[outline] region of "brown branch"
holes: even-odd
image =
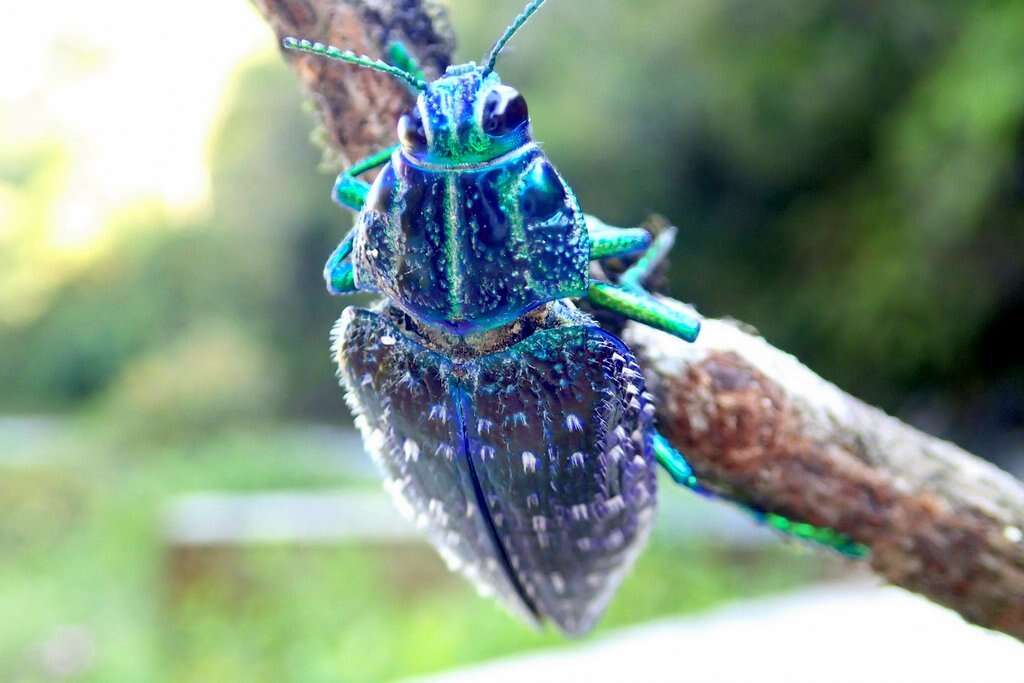
[[[448,66],[454,47],[454,38],[444,11],[435,0],[252,0],[276,33],[279,42],[289,35],[329,44],[383,59],[389,42],[400,41],[411,47],[428,77],[436,77]],[[315,107],[322,126],[317,135],[327,155],[328,165],[341,167],[395,142],[395,121],[413,104],[412,96],[400,82],[386,75],[282,48],[284,57],[294,69]]]
[[[840,391],[788,355],[732,322],[708,319],[698,343],[690,345],[640,325],[627,325],[625,337],[647,368],[651,386],[661,399],[660,423],[665,434],[687,454],[700,477],[713,489],[773,511],[841,531],[872,548],[871,565],[884,578],[958,611],[966,620],[1024,638],[1024,485],[972,454],[914,429]],[[432,0],[254,0],[279,35],[298,35],[381,57],[388,40],[404,39],[433,75],[446,66],[454,43],[443,12]],[[315,102],[327,132],[325,143],[337,154],[352,159],[392,142],[395,116],[409,104],[408,93],[388,77],[315,58],[289,55],[289,60]]]
[[[950,443],[925,434],[837,389],[792,357],[731,321],[706,320],[699,341],[691,345],[646,327],[630,324],[624,336],[640,357],[653,390],[661,402],[660,423],[665,435],[687,455],[699,476],[721,492],[794,518],[837,529],[870,547],[872,569],[890,581],[953,609],[970,621],[1024,639],[1024,486],[1010,475]]]

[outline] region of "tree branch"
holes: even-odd
[[[384,59],[388,43],[400,40],[411,48],[429,78],[437,77],[447,67],[454,49],[454,38],[444,10],[436,0],[252,0],[278,36],[278,45],[287,36],[304,38]],[[339,168],[395,142],[395,122],[413,103],[412,95],[399,81],[381,73],[282,48],[282,54],[295,71],[315,107],[322,126],[315,135],[324,149],[327,165]]]
[[[624,337],[638,355],[660,404],[661,431],[687,455],[698,476],[718,491],[790,517],[837,529],[871,548],[872,569],[890,581],[955,610],[968,620],[1024,639],[1024,487],[1012,476],[950,443],[925,434],[839,390],[792,357],[731,321],[706,320],[699,340],[691,345],[646,327],[630,324]]]
[[[659,423],[666,435],[687,455],[700,478],[713,490],[787,516],[836,529],[871,547],[871,567],[888,580],[955,610],[971,622],[1024,638],[1024,486],[1014,478],[966,451],[916,430],[840,391],[791,357],[731,321],[707,320],[698,343],[691,345],[641,325],[628,324],[624,336],[645,365],[653,391],[660,399]],[[433,76],[448,64],[454,43],[445,15],[435,0],[254,0],[279,36],[296,35],[381,57],[389,40],[403,39]],[[314,101],[325,128],[324,144],[335,153],[351,160],[393,142],[395,117],[411,103],[407,91],[387,76],[304,55],[286,55]]]

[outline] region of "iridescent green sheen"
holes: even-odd
[[[396,132],[400,143],[364,158],[337,177],[332,198],[358,213],[356,224],[327,261],[324,274],[330,293],[377,292],[385,299],[373,310],[346,309],[334,335],[340,377],[369,451],[375,456],[396,495],[426,527],[434,543],[472,577],[533,623],[549,620],[567,633],[581,634],[594,624],[647,538],[656,501],[656,463],[688,490],[710,495],[686,460],[655,428],[653,400],[631,349],[571,303],[573,298],[693,342],[700,332],[700,318],[688,309],[668,305],[647,292],[644,285],[671,248],[674,228],[653,239],[646,229],[613,227],[584,214],[573,191],[534,141],[526,101],[493,70],[500,51],[545,0],[532,0],[493,46],[482,67],[472,63],[449,66],[442,76],[428,83],[412,55],[401,43],[390,43],[386,51],[391,64],[311,41],[286,39],[284,46],[390,74],[417,92],[416,105],[399,119]],[[835,530],[820,528],[736,502],[771,528],[860,558],[868,550]],[[634,255],[636,259],[614,283],[591,278],[593,261]],[[379,167],[372,186],[358,177]]]
[[[674,227],[668,227],[658,234],[648,250],[631,266],[619,277],[618,284],[623,288],[642,292],[643,283],[652,275],[658,264],[665,260],[674,242],[676,230]]]
[[[333,292],[340,294],[356,291],[356,287],[354,279],[354,270],[350,264],[343,264],[338,268],[334,269],[331,276],[330,287]]]
[[[380,167],[389,161],[393,153],[399,149],[400,145],[395,145],[388,147],[366,157],[355,164],[346,171],[345,175],[352,177],[356,177],[367,171]]]
[[[649,232],[640,228],[627,229],[602,227],[604,228],[595,228],[592,220],[588,216],[588,224],[591,247],[589,256],[593,260],[625,256],[644,250],[651,244],[651,237]]]
[[[412,75],[419,80],[425,80],[425,76],[418,62],[401,41],[391,41],[387,47],[387,52],[388,62],[392,65]]]
[[[427,84],[423,79],[418,78],[402,69],[390,65],[382,61],[363,55],[357,55],[350,50],[342,50],[336,47],[317,42],[287,37],[282,41],[285,48],[317,55],[386,73],[400,79],[415,90],[423,90]]]
[[[509,41],[515,34],[529,19],[544,4],[545,0],[531,0],[523,11],[515,18],[502,35],[496,42],[487,56],[483,70],[485,74],[493,71],[498,57]]]
[[[696,316],[668,306],[649,295],[603,282],[593,280],[588,291],[588,297],[595,305],[621,313],[623,316],[669,333],[691,342],[696,340],[700,330],[700,319]]]
[[[769,526],[788,535],[829,547],[842,554],[852,558],[867,558],[870,554],[869,547],[855,541],[848,536],[828,527],[820,527],[804,522],[797,522],[776,513],[768,513],[752,509],[751,512]]]
[[[698,486],[698,481],[692,468],[686,460],[659,432],[652,437],[652,450],[658,462],[669,474],[676,483],[695,490]]]

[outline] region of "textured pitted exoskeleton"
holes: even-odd
[[[649,533],[655,502],[655,462],[647,443],[653,410],[633,355],[618,339],[594,326],[592,320],[576,312],[555,310],[526,335],[502,349],[466,358],[452,358],[418,337],[399,310],[386,304],[380,312],[348,308],[336,328],[336,353],[350,404],[373,455],[387,477],[390,491],[429,535],[453,568],[461,568],[480,588],[495,592],[515,611],[534,620],[547,617],[567,632],[581,632],[594,624]]]
[[[671,247],[675,230],[665,230],[655,239],[644,229],[612,227],[582,212],[574,194],[533,140],[525,98],[502,82],[493,68],[500,50],[544,1],[532,0],[497,42],[482,66],[472,63],[450,67],[440,79],[427,83],[407,50],[393,43],[390,64],[304,40],[286,39],[285,46],[385,72],[402,80],[417,94],[416,105],[397,122],[398,145],[367,158],[340,175],[334,189],[334,200],[358,212],[356,224],[328,261],[325,272],[330,292],[378,291],[385,299],[372,309],[346,309],[334,331],[334,347],[341,380],[358,425],[400,508],[423,528],[448,563],[533,624],[549,620],[565,633],[582,634],[595,624],[648,537],[656,504],[656,461],[681,485],[704,491],[684,458],[654,429],[653,406],[634,356],[624,343],[574,307],[573,299],[694,341],[700,321],[685,308],[665,305],[644,290],[644,283]],[[613,283],[591,277],[590,263],[624,256],[635,260]],[[798,532],[842,549],[844,539],[798,524]],[[786,518],[748,508],[778,528],[790,528]],[[380,166],[372,188],[357,176]]]
[[[510,152],[500,163],[471,168],[437,167],[410,158],[397,149],[372,187],[358,221],[354,246],[355,285],[374,288],[421,320],[467,330],[480,329],[513,321],[538,302],[585,295],[588,284],[589,245],[585,221],[571,192],[542,153],[532,144]]]

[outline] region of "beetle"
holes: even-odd
[[[507,43],[545,1],[532,0],[498,39],[483,62],[450,66],[440,78],[427,83],[410,53],[399,44],[392,45],[390,63],[306,40],[286,38],[283,46],[391,74],[416,93],[416,103],[397,123],[398,144],[360,161],[337,177],[332,198],[358,213],[354,227],[328,260],[324,273],[330,293],[375,292],[383,296],[373,308],[346,308],[331,334],[338,375],[365,442],[399,507],[422,528],[447,562],[531,624],[549,622],[568,635],[584,634],[594,626],[646,541],[655,515],[658,463],[681,485],[707,494],[684,457],[656,430],[654,401],[631,349],[573,303],[577,300],[694,342],[701,322],[689,309],[668,305],[644,290],[644,281],[671,248],[673,230],[654,239],[646,229],[613,227],[583,212],[574,193],[534,140],[525,98],[501,81],[494,64]],[[745,506],[773,526],[855,555],[856,547],[840,535]],[[614,283],[591,277],[591,263],[618,257],[636,257]],[[380,168],[371,186],[358,176]]]

